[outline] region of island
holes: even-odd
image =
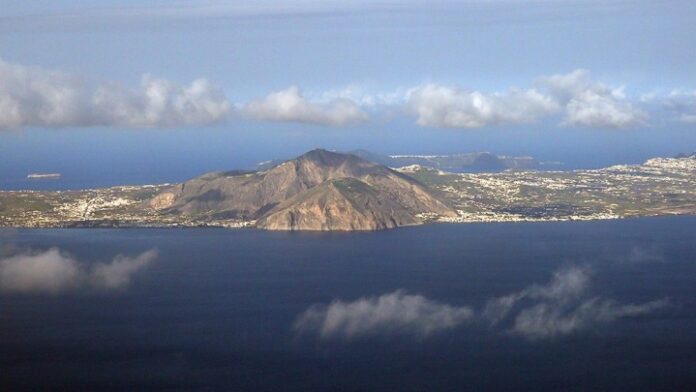
[[[208,173],[180,184],[128,185],[97,189],[62,191],[0,191],[0,227],[253,227],[270,230],[350,231],[384,229],[435,222],[491,222],[588,220],[696,213],[696,154],[667,158],[655,158],[638,165],[619,165],[595,170],[541,171],[527,159],[509,163],[509,167],[502,171],[456,173],[442,170],[444,158],[428,156],[408,156],[409,160],[418,159],[419,163],[393,168],[368,160],[365,153],[346,153],[317,149],[290,160],[265,165],[254,171],[232,171]],[[391,156],[391,160],[403,162],[405,156]]]

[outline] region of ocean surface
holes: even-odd
[[[278,233],[244,229],[90,229],[0,230],[0,249],[4,261],[21,254],[29,258],[55,247],[87,272],[97,263],[108,263],[120,254],[131,257],[156,248],[157,259],[129,275],[129,281],[114,289],[97,288],[80,281],[61,291],[0,291],[0,390],[200,390],[696,390],[696,216],[585,222],[476,224],[461,225],[441,224],[370,233]],[[494,318],[491,304],[510,304],[503,316]]]

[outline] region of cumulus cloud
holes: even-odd
[[[417,114],[417,123],[422,126],[465,128],[476,128],[491,125],[529,123],[558,110],[558,105],[554,100],[534,89],[524,90],[514,89],[506,93],[500,93],[488,94],[477,91],[467,91],[433,84],[429,84],[413,90],[408,95],[408,107]]]
[[[93,95],[93,103],[98,117],[97,121],[101,125],[122,125],[134,127],[168,127],[188,125],[207,125],[225,120],[230,112],[233,105],[225,98],[224,93],[218,88],[205,79],[196,79],[187,86],[182,85],[163,79],[159,79],[149,75],[144,75],[141,81],[140,87],[136,89],[126,89],[114,84],[100,86]]]
[[[613,300],[597,297],[587,298],[591,272],[588,268],[573,267],[555,272],[551,282],[545,285],[533,285],[519,292],[490,300],[484,308],[483,317],[493,325],[512,319],[512,326],[509,331],[532,340],[555,337],[568,334],[600,324],[614,321],[620,318],[647,314],[669,306],[668,300],[658,300],[636,305],[632,304],[624,305]]]
[[[643,125],[647,124],[648,114],[639,109],[626,98],[622,88],[611,88],[600,82],[592,81],[587,70],[576,70],[570,73],[540,78],[539,83],[549,89],[550,93],[565,107],[565,117],[562,124],[572,126],[582,126],[602,128],[624,128]]]
[[[347,339],[364,336],[386,334],[402,334],[424,337],[439,331],[453,328],[473,318],[473,311],[467,307],[457,307],[439,303],[428,299],[420,295],[410,295],[401,290],[395,292],[376,297],[361,298],[351,302],[346,302],[339,300],[333,302],[329,305],[316,305],[310,308],[299,316],[295,323],[295,328],[299,333],[309,332],[318,334],[322,338],[342,338]]]
[[[72,257],[56,248],[52,248],[42,252],[32,252],[20,254],[0,260],[0,290],[9,292],[30,293],[42,293],[55,294],[86,287],[101,289],[120,289],[129,285],[134,274],[151,263],[157,256],[157,250],[150,250],[133,257],[118,255],[109,263],[98,263],[88,266],[79,262]]]
[[[260,120],[282,122],[296,122],[312,124],[335,126],[342,126],[367,121],[368,115],[353,101],[346,98],[336,98],[324,103],[310,101],[305,98],[297,87],[293,86],[285,90],[272,93],[261,99],[252,101],[245,106],[243,110],[248,116]]]
[[[621,88],[611,88],[602,83],[593,81],[586,70],[576,70],[567,74],[562,74],[539,78],[533,88],[525,89],[514,88],[505,92],[491,93],[464,90],[452,87],[430,84],[411,90],[407,96],[407,108],[417,116],[417,123],[422,126],[458,128],[476,128],[493,125],[532,123],[552,116],[563,115],[561,124],[567,126],[581,126],[603,128],[624,128],[645,125],[649,116],[628,99]]]
[[[93,87],[77,76],[62,72],[14,64],[0,60],[0,130],[37,126],[50,127],[120,126],[125,127],[169,127],[191,125],[206,125],[227,119],[233,105],[225,98],[221,90],[204,79],[196,79],[188,86],[146,75],[142,79],[140,86],[136,88],[126,88],[116,83],[106,83]]]

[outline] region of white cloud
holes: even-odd
[[[272,93],[261,99],[250,102],[244,108],[244,112],[255,119],[280,122],[296,122],[322,125],[341,126],[366,121],[369,116],[353,101],[346,98],[337,98],[325,103],[311,102],[305,98],[297,87],[293,86],[285,90]]]
[[[351,302],[337,300],[328,305],[314,305],[297,317],[294,327],[297,332],[315,334],[323,339],[337,338],[342,339],[379,335],[409,335],[419,337],[426,337],[433,333],[454,328],[464,323],[479,320],[487,323],[490,327],[531,340],[548,339],[588,329],[623,318],[644,315],[669,307],[671,303],[666,298],[638,304],[622,304],[614,300],[588,295],[592,271],[588,268],[574,266],[556,271],[550,281],[544,285],[535,284],[506,296],[490,299],[478,315],[468,306],[454,306],[430,300],[420,295],[410,295],[401,290],[375,297],[361,298]]]
[[[361,298],[352,302],[335,301],[328,305],[315,305],[300,315],[294,324],[297,331],[317,333],[321,338],[341,338],[348,339],[363,336],[385,334],[403,334],[424,337],[438,331],[453,328],[473,318],[473,311],[467,307],[456,307],[436,302],[419,295],[410,295],[401,290],[377,297]]]
[[[452,87],[429,84],[412,90],[408,93],[407,106],[417,117],[417,123],[422,126],[453,128],[476,128],[495,125],[531,123],[563,113],[562,125],[602,128],[624,128],[647,125],[648,115],[628,99],[621,88],[611,88],[599,82],[593,81],[586,70],[576,70],[570,73],[539,78],[534,88],[524,89],[513,89],[500,93],[488,93],[477,91],[468,91]]]
[[[185,86],[149,75],[144,75],[138,89],[125,89],[116,85],[103,85],[96,90],[93,96],[93,103],[101,125],[121,125],[133,127],[171,127],[189,125],[207,125],[226,120],[232,108],[232,104],[226,99],[224,93],[205,79],[196,79],[189,86]]]
[[[658,300],[636,305],[622,305],[613,300],[595,297],[589,299],[585,298],[590,280],[590,269],[573,267],[555,272],[550,284],[542,285],[533,285],[519,292],[488,301],[482,316],[494,326],[508,319],[513,319],[510,332],[534,340],[554,337],[568,334],[600,324],[612,322],[620,318],[642,315],[661,309],[669,305],[667,300]]]
[[[150,250],[132,258],[121,255],[116,256],[111,263],[96,263],[89,268],[55,247],[43,252],[31,252],[17,255],[0,260],[0,290],[9,292],[30,293],[41,293],[56,294],[67,291],[87,287],[102,289],[119,289],[129,285],[134,274],[152,262],[157,256],[157,251]]]
[[[109,263],[97,263],[92,268],[89,276],[91,284],[95,287],[107,289],[116,289],[128,286],[133,275],[138,271],[150,264],[157,256],[157,251],[152,249],[133,257],[129,257],[122,255],[118,255]]]
[[[78,287],[83,283],[84,273],[78,263],[70,257],[61,253],[56,247],[45,252],[17,255],[0,261],[0,288],[4,291],[27,292],[44,292],[54,294]]]
[[[581,295],[588,287],[590,279],[590,270],[586,268],[572,267],[567,269],[563,269],[555,272],[550,283],[543,285],[533,285],[519,292],[515,293],[488,301],[483,313],[484,317],[493,323],[497,323],[505,318],[518,302],[526,298],[549,300],[562,303],[566,302]]]
[[[623,128],[646,125],[648,118],[647,113],[635,107],[633,103],[629,102],[621,88],[610,88],[602,83],[591,80],[586,70],[576,70],[570,73],[549,76],[540,79],[539,83],[549,89],[551,93],[565,108],[565,117],[561,124],[571,126],[583,126],[601,128]]]
[[[138,88],[125,88],[115,83],[105,83],[93,88],[76,76],[62,72],[14,64],[0,60],[0,130],[35,126],[48,127],[118,126],[129,127],[171,127],[189,125],[206,125],[226,119],[233,107],[221,91],[204,79],[197,79],[187,86],[145,75]]]
[[[417,123],[422,126],[456,128],[475,128],[492,125],[530,123],[559,110],[558,105],[554,100],[534,89],[524,90],[513,89],[505,93],[488,94],[477,91],[468,91],[431,84],[411,90],[408,96],[408,108],[417,115]]]
[[[598,324],[611,322],[623,317],[629,317],[647,314],[670,305],[667,300],[657,300],[638,305],[622,305],[612,300],[606,300],[598,298],[594,298],[582,302],[578,305],[568,309],[557,303],[541,303],[520,311],[515,319],[512,331],[520,334],[530,339],[550,338],[571,333],[581,329],[586,329]]]

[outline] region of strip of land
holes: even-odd
[[[314,150],[304,155],[255,172],[227,172],[209,173],[181,184],[122,186],[100,189],[65,191],[0,191],[0,227],[187,227],[198,226],[229,227],[255,227],[274,230],[372,230],[434,222],[488,222],[585,220],[696,213],[696,155],[677,158],[656,158],[639,165],[621,165],[595,170],[558,171],[508,170],[496,173],[452,173],[420,165],[391,169],[355,156],[322,150]]]

